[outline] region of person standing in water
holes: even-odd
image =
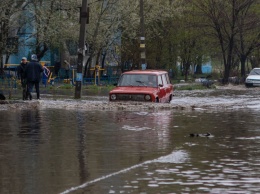
[[[23,57],[20,64],[17,68],[17,73],[18,79],[20,79],[22,87],[23,93],[23,100],[27,100],[28,98],[27,83],[26,77],[25,74],[25,69],[27,65],[27,58],[25,57]]]
[[[41,73],[43,72],[43,68],[41,64],[38,61],[37,55],[33,54],[31,57],[31,62],[28,63],[25,69],[25,71],[28,87],[28,92],[30,100],[32,100],[32,95],[31,93],[33,89],[33,86],[35,86],[35,88],[37,95],[37,99],[40,99],[40,95],[39,84],[41,77]]]

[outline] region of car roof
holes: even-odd
[[[159,70],[133,70],[125,72],[122,74],[151,74],[158,75],[168,73],[167,71]]]
[[[255,69],[260,69],[260,68],[252,68]]]

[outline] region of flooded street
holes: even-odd
[[[260,193],[260,135],[259,118],[260,106],[259,102],[260,88],[233,87],[231,91],[227,88],[214,90],[196,91],[176,91],[173,99],[170,104],[127,102],[110,103],[106,96],[83,96],[81,100],[75,100],[60,96],[42,95],[42,100],[24,101],[12,101],[0,105],[0,174],[1,180],[0,193],[23,193],[27,194],[42,193],[136,193]],[[191,137],[190,134],[206,134],[210,133],[209,137]]]
[[[43,193],[142,193],[260,193],[260,128],[259,124],[260,116],[258,109],[246,108],[217,110],[213,109],[206,110],[201,108],[190,110],[171,109],[167,110],[91,110],[62,108],[57,102],[57,109],[40,102],[45,105],[44,108],[9,110],[0,110],[0,174],[1,180],[0,193],[22,193],[26,194]],[[212,134],[208,137],[190,137],[190,133],[208,133]],[[199,96],[194,94],[194,99]]]

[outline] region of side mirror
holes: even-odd
[[[160,87],[163,87],[163,85],[161,84],[157,85]]]

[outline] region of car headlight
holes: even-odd
[[[144,99],[147,101],[151,100],[151,96],[150,95],[146,95],[145,94]]]
[[[253,82],[253,80],[251,79],[246,79],[246,82],[249,83]]]
[[[111,94],[110,98],[112,99],[110,100],[116,100],[116,94]]]

